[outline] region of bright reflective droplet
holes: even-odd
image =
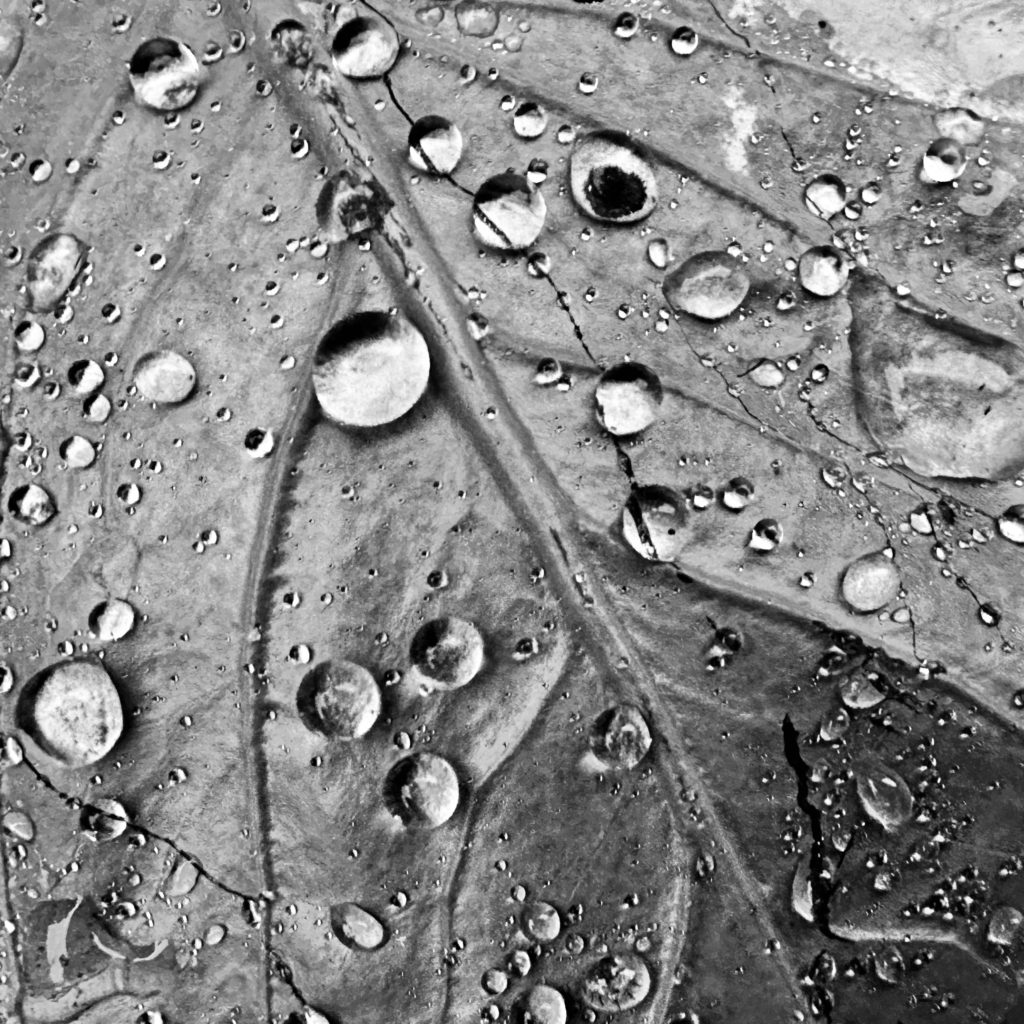
[[[740,512],[745,509],[752,499],[755,492],[754,484],[748,479],[744,477],[736,477],[731,479],[721,491],[721,502],[724,508],[734,512]]]
[[[344,902],[332,906],[330,912],[330,924],[332,932],[343,944],[354,950],[372,951],[380,948],[385,943],[387,936],[384,926],[378,918],[357,904],[350,902]]]
[[[512,123],[515,134],[521,138],[528,139],[534,139],[540,137],[546,129],[548,120],[546,111],[537,102],[529,101],[519,105],[514,113]]]
[[[490,4],[479,0],[463,0],[455,6],[456,23],[459,31],[464,35],[481,38],[492,35],[496,31],[498,24],[498,13]]]
[[[10,494],[8,500],[8,511],[14,519],[26,525],[37,527],[46,524],[57,512],[56,503],[48,491],[36,484],[16,486]]]
[[[922,159],[921,176],[922,181],[933,184],[942,184],[951,182],[962,176],[967,167],[967,159],[963,145],[952,138],[940,137],[930,144]]]
[[[628,770],[637,766],[646,756],[652,744],[652,738],[649,726],[640,708],[633,704],[613,705],[595,720],[590,733],[590,745],[593,752],[606,767],[615,770]]]
[[[849,263],[840,251],[829,245],[810,247],[801,255],[798,266],[798,274],[800,283],[805,290],[819,297],[830,297],[836,295],[845,285],[849,276]]]
[[[142,105],[160,111],[175,111],[186,107],[194,100],[202,80],[201,66],[194,52],[185,43],[172,39],[159,37],[148,40],[136,49],[129,62],[129,78],[136,101]]]
[[[30,353],[40,350],[45,340],[45,331],[42,325],[35,321],[26,319],[18,323],[14,331],[15,345],[21,353]]]
[[[622,522],[623,536],[631,548],[646,559],[657,561],[672,561],[680,555],[688,538],[686,527],[687,514],[684,497],[669,487],[658,485],[649,485],[636,488],[630,496],[623,511]]]
[[[383,311],[363,311],[337,322],[318,344],[313,373],[314,390],[323,413],[339,425],[347,427],[374,427],[393,422],[409,412],[425,391],[430,373],[430,356],[426,342],[419,330],[401,315],[391,315]]]
[[[161,350],[144,354],[136,363],[134,369],[134,382],[139,392],[145,399],[160,404],[178,404],[189,398],[194,389],[196,381],[196,370],[187,358],[172,350]]]
[[[77,434],[63,440],[59,447],[59,455],[71,469],[82,469],[87,468],[95,462],[96,456],[96,448],[90,440]]]
[[[566,1024],[567,1012],[565,1000],[560,991],[550,985],[540,984],[533,987],[527,995],[522,1014],[523,1024]]]
[[[422,752],[404,758],[395,764],[388,773],[384,785],[385,802],[390,812],[408,827],[437,827],[451,818],[459,804],[459,781],[453,766],[444,757],[428,752]]]
[[[886,700],[886,694],[875,684],[881,681],[875,674],[862,671],[857,671],[841,679],[838,684],[838,694],[844,705],[852,710],[861,710],[874,707]]]
[[[623,39],[631,39],[639,32],[640,22],[636,14],[629,12],[624,12],[616,18],[613,30],[616,37]]]
[[[1000,535],[1014,544],[1024,545],[1024,503],[1010,507],[998,517],[997,524]]]
[[[116,641],[125,637],[135,625],[135,611],[129,603],[120,599],[110,599],[95,606],[89,616],[89,629],[102,642]]]
[[[326,180],[318,196],[315,208],[320,235],[323,240],[332,243],[339,243],[351,238],[358,239],[370,232],[379,230],[388,211],[392,204],[373,178],[363,179],[350,170],[342,169]]]
[[[667,274],[662,285],[665,297],[673,309],[698,318],[711,321],[723,319],[737,310],[745,299],[750,287],[750,280],[739,262],[723,251],[705,251],[692,256]]]
[[[92,359],[84,359],[73,362],[68,370],[68,381],[77,394],[85,396],[94,394],[105,383],[105,373],[102,367]]]
[[[299,68],[307,67],[312,57],[312,41],[309,33],[299,20],[292,18],[286,18],[277,23],[272,29],[269,36],[276,56],[291,66]]]
[[[602,374],[595,389],[596,418],[604,429],[615,436],[629,436],[641,432],[654,422],[663,399],[663,389],[659,378],[650,368],[640,363],[628,362],[615,365]]]
[[[379,18],[367,16],[356,16],[347,21],[337,31],[331,45],[332,62],[336,71],[347,78],[360,79],[377,78],[387,73],[396,62],[399,50],[398,35],[391,26]]]
[[[262,428],[252,428],[246,433],[243,444],[246,450],[253,459],[261,459],[270,455],[274,449],[275,439],[273,432]]]
[[[804,200],[807,207],[813,214],[827,220],[842,212],[847,205],[848,191],[846,184],[837,175],[826,173],[814,178],[804,189]]]
[[[898,828],[909,820],[913,812],[913,797],[907,784],[902,777],[879,762],[874,761],[855,771],[857,790],[863,809],[867,815],[887,830]]]
[[[81,767],[99,761],[113,748],[123,730],[123,713],[118,691],[104,667],[95,661],[73,660],[50,666],[31,679],[22,691],[16,709],[16,723],[49,756],[68,767]]]
[[[84,263],[87,246],[75,236],[67,233],[50,234],[40,241],[31,251],[26,264],[27,287],[30,307],[34,312],[51,312],[73,284]]]
[[[665,269],[671,261],[672,257],[672,253],[670,244],[667,239],[659,237],[653,239],[648,243],[647,252],[648,259],[652,265],[659,269]]]
[[[471,621],[453,617],[430,620],[418,629],[411,643],[409,655],[412,668],[411,676],[426,689],[454,690],[465,686],[478,674],[484,663],[484,642],[479,630]]]
[[[446,118],[435,115],[429,115],[418,119],[411,127],[408,140],[409,150],[409,161],[418,170],[435,175],[448,175],[455,169],[461,157],[463,149],[463,139],[460,130]]]
[[[527,906],[522,915],[523,928],[527,935],[535,941],[541,943],[553,942],[561,932],[561,920],[558,910],[551,904],[545,901],[535,901]]]
[[[339,659],[321,663],[305,675],[297,691],[296,702],[300,717],[308,728],[332,738],[348,741],[364,736],[373,726],[381,713],[381,696],[379,686],[368,670],[355,663]]]
[[[776,519],[762,519],[756,523],[752,530],[748,543],[748,547],[757,552],[766,553],[776,550],[783,540],[783,529]]]
[[[851,609],[857,612],[866,613],[879,610],[897,598],[900,585],[899,573],[892,559],[879,552],[862,556],[850,564],[844,572],[841,585],[842,596]]]
[[[623,132],[607,130],[585,134],[575,144],[569,160],[569,183],[574,200],[584,213],[599,221],[611,223],[632,223],[642,220],[652,212],[657,201],[658,189],[653,169],[641,146]]]
[[[476,237],[484,245],[497,250],[516,251],[528,248],[537,240],[544,225],[547,209],[545,201],[541,193],[533,188],[525,177],[514,173],[504,173],[490,178],[477,190],[473,205],[473,226]]]
[[[595,1012],[616,1013],[632,1009],[642,1003],[650,992],[651,978],[646,962],[636,953],[624,952],[603,957],[590,967],[584,977],[580,991],[583,1002]]]
[[[752,367],[748,374],[751,380],[759,386],[768,389],[777,389],[785,382],[785,371],[779,362],[769,359],[762,359]]]

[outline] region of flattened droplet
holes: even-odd
[[[459,128],[446,118],[435,115],[429,115],[418,119],[410,128],[408,143],[409,147],[409,161],[418,170],[435,175],[443,176],[452,173],[461,158],[463,150],[463,138]]]
[[[202,80],[201,66],[194,52],[185,44],[177,40],[164,37],[158,37],[146,41],[136,49],[129,62],[129,78],[136,101],[142,105],[158,111],[174,111],[186,107],[194,100]]]
[[[398,58],[399,44],[397,34],[392,27],[381,19],[369,16],[356,16],[347,21],[338,30],[333,39],[331,49],[333,65],[337,72],[348,78],[359,79],[369,79],[383,76],[392,68]]]
[[[967,167],[967,159],[963,145],[954,139],[946,137],[941,137],[931,142],[922,159],[921,177],[924,182],[935,184],[943,184],[951,182],[962,176]]]
[[[800,283],[805,290],[819,297],[830,297],[836,295],[845,285],[849,276],[849,265],[841,252],[832,246],[824,245],[809,248],[800,257],[798,271]]]
[[[513,130],[519,138],[530,139],[540,138],[546,128],[548,119],[546,111],[538,104],[532,101],[528,101],[519,105],[513,116]]]
[[[526,249],[536,241],[542,231],[546,217],[547,207],[542,194],[533,187],[525,177],[514,173],[504,173],[490,178],[481,185],[474,198],[473,209],[473,226],[476,237],[484,245],[497,250],[516,251]]]
[[[393,204],[373,178],[363,179],[347,169],[342,169],[330,177],[323,185],[316,201],[316,213],[319,232],[323,240],[332,243],[339,243],[351,238],[359,238],[370,232],[380,229],[387,213]]]
[[[384,926],[378,918],[357,904],[350,902],[342,902],[331,907],[330,922],[332,932],[343,944],[352,949],[366,951],[373,951],[384,945],[387,935]]]
[[[711,321],[723,319],[737,310],[745,299],[750,287],[750,280],[738,261],[722,251],[705,251],[693,255],[667,274],[663,283],[663,293],[672,308],[700,319]]]
[[[997,524],[1000,535],[1014,544],[1024,545],[1024,504],[1019,504],[1010,507],[998,517]]]
[[[426,342],[419,330],[401,315],[391,315],[384,311],[364,311],[336,323],[321,340],[317,349],[313,373],[314,390],[321,408],[326,416],[341,426],[367,428],[391,423],[409,412],[425,391],[430,374],[430,356]]]
[[[826,173],[816,177],[805,187],[804,196],[805,205],[813,214],[826,220],[830,219],[845,209],[848,198],[848,190],[846,184],[836,174]]]
[[[28,484],[14,488],[8,498],[8,510],[14,519],[26,525],[37,527],[46,524],[57,512],[56,503],[48,491],[36,484]]]
[[[484,658],[484,643],[480,632],[472,622],[453,616],[429,621],[418,629],[410,645],[410,659],[414,677],[424,683],[430,689],[453,690],[467,685],[480,671]]]
[[[558,910],[551,904],[545,901],[535,901],[527,906],[522,915],[523,928],[527,935],[539,943],[546,943],[553,942],[561,932],[561,920]]]
[[[98,604],[89,615],[89,628],[101,642],[117,641],[125,637],[134,628],[135,618],[135,611],[129,603],[120,599],[111,599]]]
[[[570,190],[576,203],[585,214],[598,221],[623,224],[637,222],[647,217],[653,211],[658,195],[657,183],[652,167],[641,146],[623,132],[607,130],[586,134],[577,141],[570,156],[569,167]]]
[[[646,485],[633,491],[623,511],[622,524],[624,538],[634,551],[651,561],[672,561],[681,554],[687,539],[686,523],[687,519],[685,500],[679,493],[668,487],[660,485]]]
[[[615,365],[602,374],[595,390],[596,417],[604,429],[615,436],[629,436],[637,434],[651,425],[656,418],[663,399],[663,389],[657,374],[647,366],[632,361]]]
[[[963,107],[955,107],[936,112],[933,117],[933,123],[940,136],[950,138],[962,145],[977,145],[981,143],[985,132],[985,121],[971,109]]]
[[[636,953],[624,952],[604,957],[591,966],[584,977],[580,992],[582,1001],[594,1011],[609,1013],[617,1013],[632,1009],[642,1003],[650,992],[651,978],[646,962]]]
[[[498,23],[498,13],[490,4],[476,0],[463,0],[455,6],[456,23],[460,32],[468,36],[483,38],[491,35],[496,31]]]
[[[897,598],[900,585],[899,573],[893,561],[881,553],[872,553],[858,558],[845,569],[841,583],[842,596],[852,610],[863,613],[878,611]]]
[[[16,711],[16,723],[50,757],[68,767],[80,767],[100,761],[113,748],[123,730],[123,712],[117,689],[103,666],[93,661],[71,660],[48,667],[31,679],[20,694]]]
[[[23,31],[18,20],[9,15],[1,15],[0,20],[0,78],[5,78],[10,75],[17,63],[22,50],[24,37]]]
[[[628,770],[637,766],[646,756],[652,744],[652,738],[649,726],[640,708],[633,704],[626,703],[611,707],[596,719],[591,731],[590,742],[592,751],[608,768],[616,770]]]
[[[437,827],[451,818],[457,808],[459,800],[459,782],[454,768],[444,757],[428,752],[421,752],[402,759],[393,766],[385,780],[384,795],[387,808],[408,827]]]
[[[533,987],[527,995],[523,1010],[523,1024],[565,1024],[567,1017],[567,1013],[565,1001],[560,991],[553,987],[545,984],[540,984]]]
[[[379,686],[369,671],[360,665],[344,660],[322,662],[305,675],[298,689],[296,702],[300,716],[308,728],[332,738],[348,741],[358,738],[369,732],[380,715],[382,703]]]
[[[902,777],[881,763],[873,761],[866,766],[856,770],[857,791],[863,808],[867,815],[888,831],[898,828],[909,820],[913,812],[913,797],[907,784]]]
[[[137,362],[134,369],[134,382],[140,394],[145,398],[158,404],[179,404],[191,396],[196,382],[196,373],[192,364],[187,358],[172,350],[162,350],[144,354]]]
[[[26,275],[30,309],[36,312],[51,312],[72,285],[84,262],[87,246],[74,235],[67,233],[55,233],[47,236],[34,247],[26,262]]]
[[[198,883],[200,872],[198,867],[194,861],[184,856],[179,856],[173,866],[168,878],[163,887],[165,894],[173,898],[179,898],[187,895],[193,891]]]

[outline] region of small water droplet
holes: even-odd
[[[170,38],[158,37],[146,41],[136,49],[129,62],[129,78],[136,101],[142,105],[158,111],[176,111],[188,106],[195,98],[202,80],[201,66],[194,52],[182,42]]]

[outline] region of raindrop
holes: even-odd
[[[669,487],[658,485],[649,485],[636,488],[627,502],[622,515],[623,536],[632,549],[648,560],[671,562],[681,554],[689,535],[685,529],[687,516],[684,497]]]
[[[845,707],[837,707],[824,715],[819,725],[819,736],[822,741],[828,743],[836,742],[848,732],[851,725],[851,717]]]
[[[246,433],[243,444],[246,450],[253,459],[260,459],[269,456],[274,449],[275,439],[272,431],[261,428],[252,428]]]
[[[21,353],[31,353],[39,350],[45,341],[45,330],[41,324],[32,320],[23,320],[16,325],[14,332],[15,345]]]
[[[657,200],[658,190],[653,169],[641,146],[626,134],[618,131],[605,130],[587,134],[577,141],[570,156],[569,165],[569,181],[573,198],[585,214],[599,221],[611,223],[632,223],[642,220],[651,213]]]
[[[887,946],[882,950],[874,953],[872,957],[872,964],[877,978],[886,985],[898,985],[902,979],[906,968],[904,959],[900,950],[894,946]]]
[[[836,295],[846,283],[849,276],[849,265],[840,251],[829,245],[810,247],[800,257],[798,271],[800,283],[805,290],[818,297],[830,297]]]
[[[721,501],[723,506],[730,511],[737,512],[743,511],[751,501],[755,492],[754,484],[748,479],[740,476],[731,479],[721,492]]]
[[[847,186],[837,175],[826,173],[814,178],[804,189],[804,202],[812,214],[827,220],[843,211],[847,204],[848,196]]]
[[[872,708],[883,702],[886,698],[886,694],[876,686],[873,680],[878,680],[878,676],[873,673],[858,671],[842,678],[838,684],[838,694],[844,705],[852,710],[860,710]]]
[[[490,4],[476,0],[463,0],[455,6],[456,23],[459,31],[464,35],[482,38],[492,35],[497,30],[498,20],[498,15],[496,11]]]
[[[485,971],[481,979],[481,985],[486,992],[493,995],[499,995],[507,989],[508,985],[508,978],[506,972],[500,969],[492,968]]]
[[[86,253],[86,245],[72,234],[58,233],[49,235],[40,241],[31,251],[26,264],[26,277],[30,308],[36,312],[51,312],[65,295],[83,266]]]
[[[428,752],[420,752],[404,758],[395,764],[388,773],[384,785],[385,802],[390,812],[407,826],[437,827],[451,818],[459,803],[459,782],[454,768],[444,757]]]
[[[858,794],[862,806],[866,814],[888,831],[898,828],[909,820],[913,812],[913,795],[903,778],[877,761],[871,761],[867,766],[857,769],[855,774]]]
[[[198,865],[190,858],[179,855],[176,860],[163,887],[165,895],[174,898],[179,898],[190,894],[197,884],[200,876]]]
[[[129,603],[120,599],[110,599],[95,606],[89,616],[89,629],[102,642],[116,641],[123,638],[133,629],[135,622],[135,611]]]
[[[616,37],[623,39],[631,39],[637,34],[640,24],[638,17],[634,14],[630,12],[624,12],[617,17],[613,30]]]
[[[31,842],[35,835],[35,825],[29,816],[22,811],[10,810],[3,815],[2,824],[4,832],[23,842]]]
[[[116,687],[103,666],[95,661],[71,660],[50,666],[31,679],[21,692],[16,711],[17,725],[31,737],[48,756],[69,767],[81,767],[99,761],[111,750],[120,737],[123,727],[122,705]]]
[[[399,40],[396,32],[389,24],[375,17],[355,16],[341,26],[335,35],[331,46],[332,62],[336,71],[347,78],[366,79],[381,77],[389,71],[397,60],[399,49]]]
[[[892,559],[879,552],[862,556],[847,566],[842,577],[841,588],[843,598],[853,611],[863,613],[878,611],[897,598],[900,585],[899,573]]]
[[[351,238],[358,238],[381,227],[385,216],[392,204],[373,178],[362,180],[353,172],[343,169],[331,176],[322,187],[316,203],[316,216],[320,235],[326,242],[339,243]]]
[[[785,373],[781,364],[774,360],[762,359],[752,367],[748,374],[751,380],[759,386],[768,389],[777,389],[785,382]]]
[[[451,174],[460,160],[463,149],[463,139],[460,130],[446,118],[434,115],[419,118],[411,127],[408,139],[409,150],[408,157],[411,164],[420,171],[442,176]]]
[[[940,136],[952,139],[962,145],[977,145],[981,143],[985,132],[985,122],[972,109],[961,107],[955,107],[936,112],[933,116],[933,122]]]
[[[343,902],[330,907],[330,927],[335,936],[346,946],[354,950],[372,951],[380,948],[385,943],[387,936],[384,926],[378,918],[357,904],[350,902]]]
[[[120,837],[126,830],[130,819],[126,808],[117,800],[101,797],[93,800],[83,806],[79,821],[81,831],[85,837],[95,842],[108,842]]]
[[[542,358],[538,363],[533,378],[534,383],[541,386],[549,386],[557,383],[563,376],[562,368],[560,362],[556,359],[552,357]]]
[[[752,550],[762,553],[766,553],[776,550],[783,540],[783,530],[777,520],[768,518],[758,521],[752,530],[748,545]]]
[[[105,374],[101,366],[92,359],[81,359],[72,363],[68,370],[68,380],[74,390],[80,395],[90,395],[97,391],[103,384],[105,380]]]
[[[334,324],[317,346],[313,375],[314,389],[321,408],[328,418],[344,427],[377,427],[399,419],[412,409],[426,389],[430,371],[430,356],[426,342],[417,328],[402,316],[374,310],[356,313]]]
[[[548,120],[546,111],[537,102],[530,101],[520,104],[514,113],[512,123],[515,134],[521,138],[528,139],[535,139],[541,136],[546,129]]]
[[[448,617],[429,621],[418,629],[411,642],[409,655],[412,667],[411,677],[427,689],[454,690],[466,685],[480,672],[484,659],[484,645],[482,636],[474,623],[458,618]]]
[[[59,455],[71,469],[82,469],[87,468],[95,462],[96,456],[96,448],[90,440],[80,435],[75,434],[62,441],[59,447]]]
[[[662,285],[665,298],[674,309],[704,320],[719,320],[727,317],[738,309],[749,291],[750,281],[738,261],[721,251],[705,251],[692,256],[667,274]]]
[[[44,488],[34,483],[15,487],[8,498],[8,510],[14,519],[26,525],[38,527],[48,522],[57,512],[57,507],[53,498]]]
[[[1014,544],[1024,545],[1024,504],[1019,504],[1010,507],[998,517],[997,524],[1000,535]]]
[[[538,984],[531,989],[526,998],[522,1013],[523,1024],[566,1024],[567,1012],[565,1001],[561,993],[554,987],[544,984]]]
[[[681,26],[675,30],[670,38],[670,47],[673,53],[679,56],[690,56],[695,52],[699,44],[699,37],[697,32],[689,26]]]
[[[659,269],[665,269],[672,260],[672,253],[670,245],[667,239],[660,237],[649,240],[647,251],[648,259],[653,266]]]
[[[592,95],[596,90],[599,83],[599,77],[596,73],[590,72],[586,72],[580,75],[578,82],[578,88],[581,93],[585,95]]]
[[[98,394],[87,398],[83,405],[83,414],[84,418],[93,423],[104,423],[108,419],[111,409],[111,404],[109,399],[104,395]]]
[[[298,712],[307,728],[333,738],[347,741],[358,738],[369,732],[381,713],[381,696],[379,687],[370,672],[360,665],[344,660],[322,662],[305,675],[298,689],[296,700]]]
[[[605,956],[590,967],[583,979],[580,992],[583,1002],[591,1009],[598,1012],[615,1013],[632,1009],[642,1003],[650,991],[651,977],[646,963],[639,955],[629,952]]]
[[[634,362],[615,364],[601,375],[595,390],[596,413],[598,421],[605,430],[616,436],[631,436],[643,431],[654,422],[663,399],[663,389],[658,375],[646,365]]]
[[[561,920],[558,910],[551,904],[545,901],[535,901],[527,906],[522,915],[523,929],[527,935],[535,941],[541,943],[549,943],[557,939],[561,931]]]
[[[947,137],[940,137],[930,144],[922,160],[921,173],[921,181],[932,184],[942,184],[951,182],[959,178],[966,171],[967,159],[963,145],[954,139]]]
[[[196,381],[196,370],[187,358],[172,350],[160,350],[144,354],[136,363],[133,372],[135,386],[143,397],[158,404],[175,404],[183,402],[192,394]]]
[[[484,245],[497,250],[516,251],[526,249],[537,240],[544,225],[547,209],[543,196],[523,176],[509,172],[488,178],[475,194],[473,205],[473,226],[476,237]]]
[[[590,745],[593,752],[606,767],[615,770],[629,770],[639,764],[649,752],[652,742],[650,729],[640,708],[633,704],[613,705],[595,720],[590,733]]]
[[[142,105],[159,111],[176,111],[188,106],[197,94],[202,78],[201,66],[194,52],[185,44],[173,39],[158,37],[141,44],[132,55],[129,65],[129,78],[136,101]]]

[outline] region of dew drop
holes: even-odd
[[[451,763],[441,756],[428,752],[421,752],[403,758],[390,769],[384,782],[384,798],[388,811],[408,827],[437,827],[451,818],[459,804],[459,780]]]
[[[382,707],[380,689],[370,672],[362,666],[343,660],[322,662],[305,675],[297,691],[296,702],[300,717],[309,730],[334,738],[346,741],[357,739],[369,732],[380,715]]]
[[[750,280],[738,261],[721,251],[705,251],[692,256],[667,274],[663,284],[664,295],[672,308],[700,319],[712,321],[723,319],[736,311],[745,299],[750,287]]]
[[[101,797],[92,800],[83,807],[80,816],[79,823],[83,836],[95,842],[109,842],[119,837],[126,831],[130,818],[125,806],[117,800]]]
[[[676,491],[663,485],[647,485],[635,489],[627,502],[622,515],[623,537],[632,549],[648,560],[671,562],[680,555],[688,538],[686,527],[687,514],[684,498]]]
[[[480,632],[472,622],[453,617],[430,620],[418,629],[411,642],[409,655],[412,668],[411,677],[427,689],[453,690],[467,685],[482,669],[484,658],[484,643]]]
[[[699,34],[689,26],[681,26],[674,31],[670,38],[670,47],[673,53],[679,56],[691,56],[699,46]]]
[[[612,366],[601,375],[595,390],[596,415],[601,426],[610,433],[617,436],[631,436],[643,431],[655,421],[663,398],[663,389],[657,374],[646,365],[634,362],[626,362]]]
[[[322,187],[316,203],[316,216],[320,235],[326,242],[339,243],[351,238],[360,238],[370,232],[379,230],[388,211],[392,204],[373,178],[363,180],[350,170],[342,169],[329,178]]]
[[[940,137],[930,144],[922,160],[921,171],[921,181],[932,184],[943,184],[952,182],[962,176],[967,167],[967,160],[963,145],[954,139],[947,137]]]
[[[358,79],[369,79],[383,76],[392,68],[398,58],[399,44],[397,33],[387,22],[375,17],[356,16],[347,21],[338,30],[333,39],[331,47],[332,63],[337,72],[347,78]]]
[[[845,209],[848,199],[848,190],[846,184],[837,175],[826,173],[814,178],[804,189],[804,202],[810,212],[819,217],[828,220]]]
[[[420,118],[411,126],[408,139],[408,157],[411,164],[418,170],[435,175],[443,176],[451,174],[461,158],[463,150],[463,139],[459,128],[442,116],[430,115]]]
[[[596,220],[611,223],[632,223],[642,220],[651,213],[657,201],[658,189],[653,169],[642,147],[627,135],[619,131],[604,130],[583,135],[575,144],[569,159],[569,182],[574,200],[584,213]]]
[[[544,225],[547,209],[543,196],[523,176],[510,172],[494,176],[486,180],[476,193],[473,204],[473,226],[476,237],[484,245],[497,250],[516,251],[526,249],[537,240]]]
[[[1020,504],[1009,507],[997,518],[997,525],[1000,535],[1007,540],[1015,544],[1024,545],[1024,504]]]
[[[637,766],[646,756],[652,744],[652,738],[649,726],[640,708],[633,704],[614,705],[595,719],[590,735],[590,745],[593,752],[606,767],[613,770],[628,770]]]
[[[80,435],[75,434],[62,441],[59,447],[59,455],[71,469],[82,469],[87,468],[95,462],[96,456],[96,448],[90,440]]]
[[[909,820],[913,812],[913,795],[903,778],[879,762],[871,760],[867,765],[856,770],[855,774],[858,794],[862,806],[866,814],[888,831],[898,828]]]
[[[129,78],[136,101],[142,105],[158,111],[176,111],[188,106],[194,99],[201,83],[202,73],[200,64],[194,52],[180,41],[159,36],[146,41],[136,49],[129,62]]]
[[[735,477],[730,480],[721,492],[721,502],[723,507],[733,512],[740,512],[745,509],[752,499],[755,492],[754,484],[745,477]]]
[[[752,530],[748,543],[748,547],[757,552],[764,553],[775,551],[781,543],[783,538],[783,529],[776,519],[762,519],[756,523]]]
[[[512,122],[515,134],[521,138],[528,139],[535,139],[540,137],[547,127],[548,119],[546,111],[538,104],[532,101],[528,101],[519,105],[515,111]]]
[[[49,492],[35,483],[14,487],[8,499],[8,511],[14,519],[26,525],[37,527],[46,524],[57,512],[57,506]]]
[[[144,398],[158,404],[178,404],[189,398],[195,388],[196,374],[194,366],[187,358],[172,350],[160,350],[144,354],[136,363],[133,372],[135,386]]]
[[[384,926],[378,918],[357,904],[350,902],[342,902],[330,907],[330,927],[335,936],[345,945],[353,950],[375,951],[385,944],[387,936]]]
[[[547,984],[538,984],[531,989],[527,995],[523,1008],[522,1019],[524,1024],[566,1024],[567,1012],[565,1000],[559,990]]]
[[[51,312],[65,295],[75,280],[84,263],[87,247],[76,236],[66,233],[50,234],[40,241],[32,250],[26,263],[26,277],[30,308],[36,312]]]
[[[898,570],[891,559],[879,552],[862,556],[847,566],[843,574],[841,585],[842,596],[851,609],[861,614],[879,610],[898,597],[900,582]]]
[[[463,34],[468,36],[482,38],[492,35],[496,31],[498,24],[498,15],[496,10],[488,3],[477,0],[463,0],[455,6],[456,23],[459,31]]]
[[[810,247],[801,255],[798,266],[798,274],[800,283],[805,290],[819,297],[830,297],[836,295],[845,285],[849,276],[849,264],[840,251],[829,245]]]
[[[99,641],[104,642],[116,641],[122,639],[133,629],[135,622],[135,611],[129,603],[120,599],[110,599],[95,606],[89,616],[89,628]]]
[[[637,954],[628,952],[606,956],[594,963],[585,974],[580,991],[583,1002],[593,1011],[608,1013],[617,1013],[632,1009],[642,1003],[650,992],[651,978],[646,962]]]

